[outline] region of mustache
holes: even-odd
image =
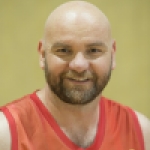
[[[64,73],[63,78],[67,78],[76,79],[93,79],[94,77],[93,73],[89,71],[86,71],[79,73],[73,70],[69,70],[68,72]]]

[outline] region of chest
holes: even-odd
[[[97,128],[95,127],[87,129],[83,128],[76,128],[74,127],[70,129],[69,130],[64,128],[61,128],[61,129],[63,132],[67,137],[69,139],[76,145],[83,148],[89,147],[93,142],[95,139],[97,132]]]
[[[142,147],[142,143],[143,143],[139,125],[138,124],[136,118],[127,111],[120,109],[112,104],[113,108],[109,105],[107,109],[105,105],[105,115],[102,115],[100,123],[98,128],[83,128],[78,127],[74,128],[75,124],[70,128],[60,128],[54,119],[47,113],[42,113],[37,110],[33,109],[29,109],[23,111],[24,105],[18,108],[23,108],[21,109],[17,109],[14,113],[14,108],[9,108],[9,112],[10,112],[12,116],[7,116],[8,120],[10,123],[10,127],[13,139],[12,144],[18,146],[17,148],[11,150],[71,150],[86,150],[110,150],[108,149],[115,150],[144,150]],[[24,112],[28,112],[24,116]],[[88,147],[87,149],[80,147]]]

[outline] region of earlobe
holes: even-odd
[[[116,63],[114,59],[113,60],[112,65],[112,69],[113,71],[116,67]]]
[[[114,70],[116,66],[116,60],[115,56],[116,50],[116,42],[117,41],[113,40],[112,45],[112,70]]]
[[[40,66],[43,70],[45,67],[45,59],[41,59],[40,62]]]

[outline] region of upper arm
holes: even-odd
[[[135,112],[138,118],[139,122],[141,126],[141,129],[143,134],[145,147],[145,150],[150,150],[150,120],[146,117],[140,113],[139,112]]]
[[[11,150],[11,137],[10,132],[9,125],[6,118],[2,112],[0,112],[0,150]]]

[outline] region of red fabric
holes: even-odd
[[[33,93],[24,97],[5,106],[0,109],[3,111],[9,123],[10,128],[12,137],[12,146],[11,150],[144,150],[144,144],[142,135],[141,130],[137,118],[132,110],[113,101],[102,97],[100,101],[100,119],[98,127],[98,131],[95,139],[92,145],[85,149],[79,147],[72,142],[67,137],[61,130],[52,116],[38,98],[35,93]]]

